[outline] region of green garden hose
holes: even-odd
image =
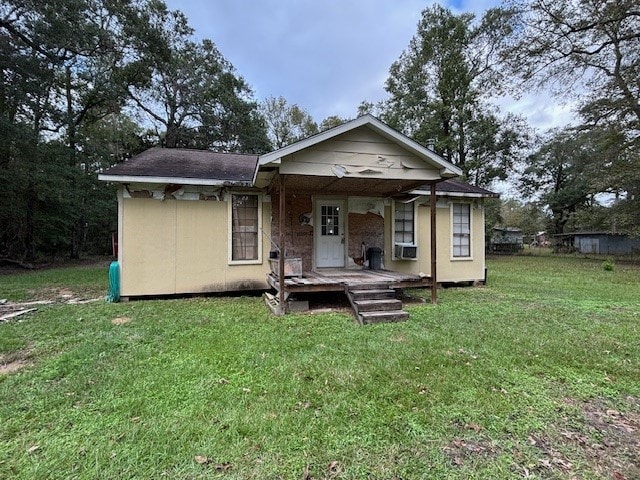
[[[120,297],[120,274],[119,263],[116,261],[111,262],[109,269],[109,292],[105,298],[106,302],[114,303],[119,301]]]

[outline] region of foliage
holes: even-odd
[[[508,16],[500,9],[489,9],[478,22],[472,14],[454,14],[448,9],[435,5],[424,10],[417,31],[408,48],[391,67],[386,89],[390,97],[383,110],[383,119],[393,127],[400,130],[423,145],[433,138],[437,149],[446,159],[461,168],[465,179],[476,185],[489,185],[493,179],[505,179],[528,142],[528,130],[522,118],[511,115],[500,118],[498,111],[485,100],[489,94],[499,92],[501,77],[495,53],[509,32]],[[363,101],[359,110],[364,111],[373,108],[372,104]]]
[[[192,30],[183,14],[178,11],[169,11],[163,2],[150,2],[144,13],[145,21],[136,34],[135,49],[147,76],[144,82],[130,85],[128,91],[136,106],[148,115],[151,121],[159,127],[162,144],[169,148],[181,147],[262,153],[269,149],[265,126],[256,111],[257,105],[252,99],[252,91],[243,79],[235,73],[233,66],[223,56],[211,40],[205,39],[197,43],[191,40]]]
[[[272,96],[265,99],[260,106],[260,110],[268,126],[268,134],[273,148],[278,149],[310,136],[319,132],[318,126],[309,113],[297,105],[289,105],[285,98],[281,96],[277,98]]]
[[[3,79],[0,90],[0,179],[6,187],[0,209],[0,256],[34,259],[39,256],[59,254],[66,250],[73,259],[87,252],[103,252],[109,248],[109,232],[115,228],[116,216],[114,189],[97,180],[98,171],[132,156],[162,138],[166,146],[185,146],[261,153],[269,148],[266,129],[248,86],[210,40],[191,41],[192,30],[182,13],[169,11],[162,0],[112,2],[105,0],[69,0],[50,2],[9,0],[0,4],[0,69]],[[143,132],[150,130],[148,120],[138,123],[144,111],[155,123],[155,140]]]
[[[589,141],[589,136],[585,134],[580,134],[570,130],[550,132],[549,138],[532,154],[527,159],[525,168],[520,178],[520,183],[523,193],[530,197],[538,196],[537,200],[548,206],[552,216],[551,233],[563,233],[566,225],[579,210],[589,205],[591,191],[588,174],[594,154],[593,146]]]
[[[546,229],[547,217],[540,207],[536,202],[531,202],[525,203],[515,199],[509,199],[501,202],[501,220],[500,225],[504,227],[513,227],[521,229],[524,234],[530,237]]]
[[[613,271],[615,267],[615,264],[613,259],[611,258],[607,258],[603,263],[603,269],[606,271]]]
[[[612,192],[619,201],[611,212],[619,228],[639,234],[637,226],[640,219],[640,163],[640,50],[637,45],[640,38],[640,17],[637,10],[637,2],[630,0],[561,0],[550,2],[539,0],[514,0],[509,2],[512,30],[510,41],[503,44],[502,57],[506,66],[519,77],[522,89],[545,87],[561,97],[578,103],[582,131],[589,131],[601,155],[595,175],[588,180],[597,192]]]
[[[602,269],[601,262],[556,256],[489,259],[489,285],[482,288],[452,288],[441,291],[439,305],[412,304],[409,322],[360,327],[345,313],[296,314],[274,320],[260,298],[246,297],[140,301],[120,304],[50,305],[18,321],[0,324],[0,353],[3,359],[23,359],[28,365],[16,373],[0,376],[0,478],[158,478],[370,478],[485,478],[508,479],[529,474],[555,478],[597,478],[612,470],[583,448],[594,444],[597,452],[613,452],[613,436],[590,426],[585,406],[600,402],[620,418],[637,418],[639,337],[637,287],[640,278],[637,268],[620,264],[614,276]],[[39,298],[56,288],[74,290],[107,284],[106,267],[99,269],[52,270],[2,277],[13,299],[21,290]],[[616,462],[620,475],[631,478],[634,471]]]

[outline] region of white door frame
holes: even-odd
[[[348,202],[346,197],[336,197],[312,196],[314,222],[313,241],[313,269],[324,268],[323,266],[318,266],[317,258],[319,251],[319,240],[321,233],[321,205],[334,205],[338,204],[340,207],[340,217],[342,232],[340,235],[342,242],[342,265],[339,266],[327,267],[326,268],[345,268],[347,264],[348,240],[348,213],[347,208]]]

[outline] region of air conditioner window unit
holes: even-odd
[[[417,246],[413,244],[409,243],[395,243],[395,248],[394,252],[397,259],[417,259]]]

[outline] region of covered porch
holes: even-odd
[[[432,301],[436,302],[436,184],[461,172],[432,151],[414,142],[371,116],[364,116],[261,157],[255,182],[257,187],[266,189],[272,205],[270,238],[277,251],[278,265],[267,274],[267,282],[275,291],[272,308],[277,315],[287,313],[287,299],[294,292],[344,291],[367,309],[379,306],[382,310],[398,307],[390,298],[378,298],[410,286],[432,286]],[[289,258],[300,258],[301,272],[292,276],[281,275]],[[376,250],[385,261],[372,264],[370,260]],[[379,294],[361,295],[358,290],[382,290]],[[411,194],[416,188],[427,189],[428,195]],[[413,201],[422,198],[419,206]]]

